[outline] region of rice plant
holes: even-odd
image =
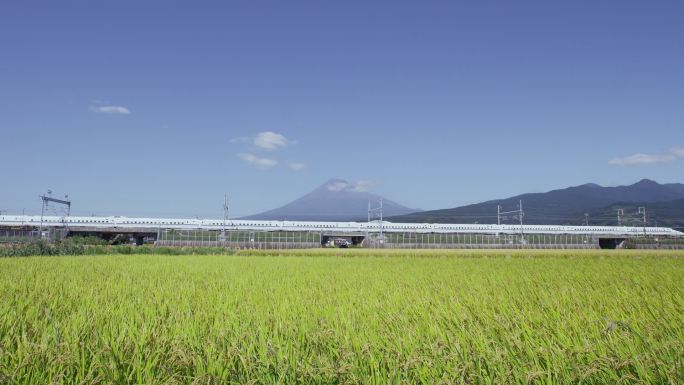
[[[574,251],[466,251],[332,250],[271,252],[241,251],[239,255],[118,255],[12,258],[0,258],[0,384],[257,384],[527,384],[684,383],[684,259],[681,253]]]

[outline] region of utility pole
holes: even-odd
[[[501,216],[500,218],[501,212],[501,206],[499,205],[497,205],[497,225],[500,225],[501,223]]]
[[[589,226],[589,214],[587,213],[584,214],[585,220],[585,226]]]
[[[381,197],[380,201],[379,210],[379,231],[380,239],[384,246],[383,229],[383,200]]]
[[[522,200],[520,200],[519,203],[519,218],[520,224],[521,242],[524,238],[524,234],[523,219],[524,214],[522,204]]]
[[[379,238],[384,244],[383,233],[383,202],[382,197],[379,202],[379,206],[375,208],[371,208],[370,200],[368,206],[368,224],[370,225],[371,220],[376,214],[379,218]]]
[[[225,226],[225,222],[228,220],[229,216],[229,202],[227,194],[225,194],[224,197],[223,211],[224,213],[224,228]]]
[[[367,241],[367,245],[371,246],[370,232],[370,228],[369,230],[371,218],[371,202],[369,199],[368,204],[368,209],[367,214],[368,216],[366,229],[365,240]]]
[[[383,220],[383,200],[381,197],[380,201],[380,205],[379,210],[380,208],[380,215],[379,213],[381,224]]]
[[[227,194],[224,194],[224,198],[223,211],[224,215],[223,222],[223,235],[222,233],[223,239],[224,244],[225,246],[226,232],[226,226],[229,216],[229,203]]]

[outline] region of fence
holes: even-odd
[[[27,243],[39,240],[40,238],[38,231],[18,230],[0,230],[0,243]]]
[[[507,234],[445,233],[422,233],[407,232],[401,233],[367,234],[360,246],[374,248],[422,249],[600,249],[600,237],[591,235],[551,234]],[[196,230],[187,231],[173,230],[161,230],[156,245],[181,246],[220,246],[244,249],[267,249],[312,248],[323,247],[322,241],[326,239],[345,238],[345,236],[328,236],[319,232],[253,231],[218,231]],[[684,249],[684,237],[654,237],[640,236],[616,240],[615,244],[616,248],[648,249]]]
[[[599,236],[588,235],[552,234],[509,234],[443,233],[423,233],[406,232],[402,233],[371,233],[366,235],[360,246],[371,248],[424,249],[596,249],[601,247]],[[271,249],[316,248],[324,246],[322,241],[338,238],[346,238],[340,235],[334,236],[318,232],[276,231],[225,231],[160,229],[156,241],[156,245],[173,246],[195,246],[206,247],[215,246],[239,249]],[[619,248],[642,249],[684,249],[684,237],[664,237],[639,236],[623,239],[617,239],[614,245]],[[35,230],[0,230],[0,243],[24,243],[37,241],[41,239],[51,241],[62,239],[68,235],[68,229],[49,229],[42,232]]]
[[[50,242],[65,238],[68,234],[68,229],[47,229],[42,231],[42,237],[40,231],[36,230],[0,230],[0,243],[26,243],[35,242],[41,239]]]
[[[447,249],[580,249],[591,249],[599,247],[598,238],[585,235],[555,234],[533,234],[527,235],[511,234],[503,235],[468,233],[389,233],[382,236],[375,234],[370,235],[366,240],[365,244],[372,248]]]
[[[321,247],[321,234],[317,232],[290,232],[280,231],[276,232],[260,231],[226,231],[188,230],[161,229],[156,244],[166,246],[219,246],[240,249],[278,249],[301,248],[312,248]]]
[[[590,249],[601,248],[601,239],[608,240],[615,240],[614,246],[618,248],[637,249],[684,249],[684,237],[655,237],[651,236],[621,237],[601,237],[593,235],[555,234],[501,234],[497,235],[489,234],[463,233],[388,233],[381,236],[372,233],[365,241],[365,245],[374,248],[411,248],[418,249],[423,248],[438,249],[442,248],[455,249]]]

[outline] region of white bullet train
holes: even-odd
[[[248,220],[230,219],[226,221],[219,219],[144,218],[112,216],[106,217],[74,217],[44,216],[41,221],[41,216],[0,215],[0,227],[9,227],[13,228],[28,227],[36,228],[65,227],[75,230],[82,229],[119,229],[139,232],[144,229],[154,231],[161,229],[192,230],[217,230],[250,231],[298,231],[360,233],[372,232],[401,233],[413,232],[418,233],[467,233],[490,234],[519,234],[521,231],[528,234],[568,234],[618,236],[661,236],[682,237],[684,233],[666,227],[592,226],[525,225],[461,224],[394,223],[385,221],[359,222],[282,221]]]

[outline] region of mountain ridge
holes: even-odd
[[[610,187],[606,187],[591,183],[538,193],[526,193],[507,198],[491,200],[479,203],[452,208],[425,211],[399,216],[388,217],[389,221],[416,223],[423,222],[446,223],[497,223],[497,206],[501,206],[503,211],[511,211],[517,209],[518,201],[523,200],[524,221],[528,223],[543,224],[584,224],[584,213],[604,213],[609,206],[622,202],[639,203],[647,206],[654,203],[669,202],[676,206],[679,199],[684,199],[684,184],[677,183],[661,184],[649,179],[643,179],[631,185]],[[662,209],[660,215],[667,215],[668,210]],[[675,223],[674,218],[663,218]]]

